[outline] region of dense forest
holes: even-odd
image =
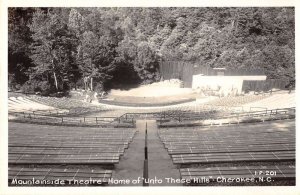
[[[291,85],[295,85],[295,27],[294,8],[273,7],[269,8],[174,8],[168,8],[9,8],[8,35],[8,56],[9,86],[10,90],[21,90],[28,93],[39,92],[46,95],[57,92],[65,92],[72,88],[85,88],[89,87],[97,91],[143,83],[149,83],[160,80],[159,65],[161,61],[177,61],[196,62],[203,66],[235,68],[257,68],[264,69],[269,79],[287,79]]]

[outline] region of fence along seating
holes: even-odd
[[[261,177],[269,177],[273,180],[277,180],[284,179],[284,180],[291,179],[295,179],[295,166],[289,165],[291,166],[285,165],[279,166],[275,166],[269,165],[271,166],[252,166],[230,167],[221,167],[197,168],[184,168],[180,169],[180,173],[181,179],[187,180],[191,184],[196,184],[200,185],[202,184],[196,181],[204,177],[210,180],[210,182],[216,182],[223,178],[229,179],[242,178],[252,178],[257,181]]]
[[[82,128],[71,128],[48,126],[45,129],[38,126],[28,126],[32,129],[30,129],[24,124],[21,129],[17,124],[9,130],[9,164],[88,164],[110,164],[112,165],[118,163],[120,157],[128,147],[136,132],[136,130],[130,129],[104,129],[88,128],[90,129]]]
[[[14,186],[19,185],[13,181],[16,180],[32,180],[33,178],[42,182],[43,180],[49,182],[53,182],[58,179],[65,182],[65,184],[70,185],[76,185],[75,180],[84,180],[82,181],[91,180],[96,180],[100,182],[92,182],[83,185],[107,185],[108,181],[112,176],[112,170],[98,169],[94,170],[88,169],[80,169],[48,168],[34,168],[14,167],[8,167],[8,177],[9,185]],[[37,185],[40,186],[42,185]]]
[[[159,137],[164,144],[172,158],[175,164],[187,164],[210,163],[226,162],[245,161],[272,161],[295,160],[295,125],[293,120],[280,126],[285,129],[283,130],[277,127],[278,123],[270,123],[268,128],[266,125],[262,124],[239,126],[215,127],[205,128],[185,128],[159,129]]]
[[[175,114],[172,117],[173,121],[163,121],[161,120],[160,124],[165,127],[178,125],[183,124],[191,124],[195,123],[200,122],[204,125],[208,125],[224,123],[230,123],[234,124],[242,122],[250,122],[252,121],[261,122],[269,120],[284,119],[295,118],[295,108],[294,107],[290,108],[286,108],[274,109],[270,110],[266,109],[257,111],[252,111],[246,112],[242,111],[234,112],[229,112],[225,110],[214,110],[202,112],[183,112]]]
[[[127,125],[133,125],[134,123],[133,119],[132,119],[128,121],[121,121],[116,117],[87,117],[75,116],[71,116],[61,113],[56,113],[55,111],[42,113],[36,111],[30,112],[26,111],[28,112],[10,112],[10,120],[19,121],[32,122],[50,124],[64,124],[77,126],[82,124],[87,125],[97,126],[98,125],[105,125],[110,124],[114,122],[118,123],[123,122],[127,123]]]

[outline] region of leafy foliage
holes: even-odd
[[[29,56],[30,54],[29,46],[32,42],[30,30],[27,26],[31,21],[33,12],[34,10],[30,8],[9,8],[8,11],[8,63],[9,79],[13,79],[13,81],[9,80],[9,88],[16,88],[16,85],[21,85],[25,83],[28,79],[26,73],[29,68],[33,66],[33,65]]]
[[[56,89],[56,91],[66,90],[79,84],[83,86],[84,78],[93,78],[94,88],[101,90],[124,84],[150,83],[160,79],[159,66],[161,60],[180,61],[188,61],[203,66],[235,68],[263,68],[270,79],[288,79],[291,84],[295,84],[295,27],[294,8],[277,7],[267,8],[220,8],[179,8],[9,8],[9,73],[12,80],[11,85],[34,83],[34,80],[48,83],[51,89]]]
[[[65,90],[65,83],[69,81],[69,78],[73,76],[71,72],[72,66],[74,63],[76,44],[75,46],[76,41],[72,32],[68,30],[67,26],[59,15],[48,10],[45,14],[42,10],[38,10],[34,13],[32,22],[29,29],[33,32],[32,36],[33,42],[31,45],[31,58],[34,64],[35,64],[34,71],[30,76],[30,79],[39,79],[44,81],[53,82],[57,90]]]

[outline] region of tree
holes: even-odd
[[[106,13],[98,10],[92,10],[84,19],[84,31],[80,37],[80,51],[78,57],[78,65],[82,73],[83,77],[89,77],[91,85],[91,90],[93,90],[93,80],[97,82],[99,88],[103,88],[103,84],[108,81],[112,78],[112,73],[116,66],[114,62],[116,53],[115,50],[118,44],[118,36],[119,38],[118,29],[113,28],[115,20],[112,20],[109,15],[103,15]],[[106,16],[105,20],[102,19]]]
[[[67,86],[73,85],[84,78],[89,82],[92,89],[105,87],[109,88],[123,83],[128,84],[150,83],[159,80],[159,64],[161,60],[188,61],[199,66],[224,67],[230,69],[253,68],[263,68],[268,78],[287,79],[293,84],[295,80],[295,8],[276,7],[266,8],[203,8],[171,7],[169,8],[9,8],[9,77],[11,86],[23,84],[27,81],[34,84],[44,80],[43,88],[50,88],[45,83],[49,83],[51,88],[62,91]]]
[[[8,63],[9,83],[10,88],[14,88],[23,84],[28,80],[28,76],[26,74],[29,68],[33,66],[32,62],[29,56],[30,55],[30,51],[29,47],[32,41],[30,29],[27,26],[31,21],[34,10],[33,8],[8,8]]]
[[[50,10],[47,10],[47,12],[41,10],[37,10],[33,16],[32,23],[29,27],[33,34],[32,36],[33,42],[31,46],[31,58],[35,65],[33,74],[29,76],[36,79],[45,80],[51,83],[51,80],[53,80],[53,84],[57,91],[65,88],[67,83],[72,75],[70,72],[72,71],[72,64],[74,64],[75,53],[76,45],[76,39],[74,35],[70,30],[69,32],[66,22],[57,14]]]

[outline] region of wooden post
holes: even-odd
[[[146,121],[145,137],[145,141],[144,154],[145,158],[144,162],[143,177],[144,178],[143,182],[143,186],[149,186],[148,177],[148,155],[147,140],[147,123]]]
[[[143,178],[143,186],[149,186],[148,177],[148,160],[144,160],[144,164],[143,175],[144,180]],[[145,181],[146,179],[147,181],[148,182]]]
[[[147,142],[147,124],[146,122],[145,136],[145,145],[144,149],[145,155],[145,160],[148,160],[148,155]]]
[[[146,159],[147,161],[148,157],[148,151],[146,146],[144,149],[145,160]]]

